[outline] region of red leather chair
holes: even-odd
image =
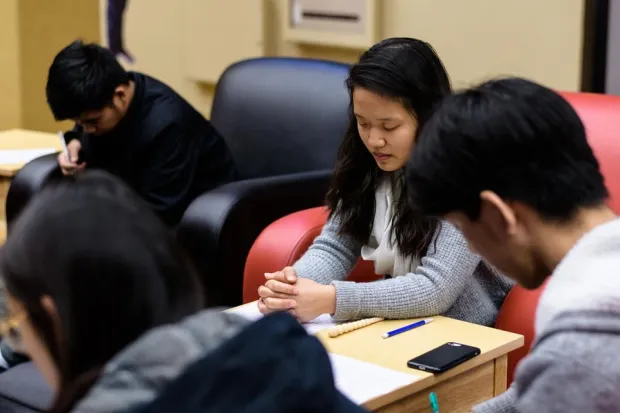
[[[620,97],[608,95],[566,92],[562,94],[572,105],[578,113],[586,127],[589,143],[598,159],[605,182],[610,194],[609,204],[614,211],[620,214],[620,142],[618,135],[620,128]]]
[[[327,216],[326,211],[320,207],[295,213],[280,219],[266,228],[254,243],[246,262],[244,277],[244,303],[257,299],[257,287],[263,283],[265,272],[277,270],[294,263],[310,245],[315,237],[319,234]],[[589,142],[599,161],[610,195],[609,205],[620,215],[620,142],[618,135],[620,128],[620,97],[585,93],[566,92],[562,94],[573,106],[579,114],[586,127]],[[521,358],[529,351],[534,335],[534,320],[538,299],[545,286],[531,292],[516,285],[508,295],[498,315],[496,328],[524,335],[526,345],[508,355],[508,384],[512,381],[515,367]],[[369,281],[377,278],[368,263],[359,264],[350,279],[358,281]]]
[[[513,380],[515,368],[520,360],[529,352],[534,336],[534,322],[538,300],[544,289],[544,285],[536,290],[528,290],[516,284],[506,297],[502,306],[498,314],[495,327],[501,330],[513,332],[524,336],[524,346],[509,353],[508,358],[507,383],[510,384]]]

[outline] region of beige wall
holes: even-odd
[[[445,64],[456,86],[461,87],[488,77],[507,74],[524,76],[558,89],[575,91],[580,89],[584,6],[584,0],[467,0],[463,1],[445,0],[384,0],[384,36],[410,36],[425,40],[434,45]]]
[[[557,89],[578,90],[580,85],[584,0],[378,0],[380,4],[382,37],[403,36],[418,37],[433,44],[444,61],[456,88],[494,76],[509,74],[526,76]],[[54,131],[59,127],[52,118],[45,101],[44,87],[48,65],[57,51],[77,36],[94,41],[104,39],[105,15],[102,11],[104,1],[64,0],[47,1],[35,0],[0,0],[0,108],[0,129],[19,126],[33,129]],[[203,113],[209,115],[214,86],[189,80],[184,72],[182,51],[184,23],[181,7],[183,0],[130,0],[126,23],[126,47],[137,57],[137,63],[129,68],[151,74],[170,84]],[[264,0],[265,8],[264,50],[265,54],[324,58],[353,63],[359,55],[357,51],[319,47],[301,47],[285,42],[282,37],[281,24],[285,18],[285,0]],[[222,47],[228,47],[230,39],[219,38]]]
[[[76,38],[99,42],[99,8],[96,2],[79,0],[56,0],[52,1],[30,0],[0,0],[0,37],[1,41],[0,54],[0,130],[19,127],[36,130],[54,131],[69,124],[60,125],[54,120],[47,106],[45,95],[45,86],[48,68],[56,53],[63,47]]]
[[[502,75],[518,75],[528,77],[555,88],[565,90],[579,90],[580,84],[584,5],[584,0],[465,0],[380,0],[380,24],[382,37],[404,36],[421,38],[434,45],[445,64],[456,87],[462,87],[487,78]],[[214,85],[203,85],[187,79],[182,70],[181,44],[183,25],[180,1],[156,0],[130,0],[126,24],[127,29],[126,38],[127,48],[137,57],[137,63],[129,68],[149,73],[167,82],[183,95],[204,114],[209,114]],[[285,18],[285,0],[265,0],[265,23],[264,44],[266,54],[324,58],[353,63],[360,54],[356,51],[319,47],[300,47],[283,41],[281,31],[281,23]],[[227,39],[220,39],[222,47],[227,47]]]
[[[485,79],[502,75],[515,75],[527,77],[557,89],[575,91],[580,89],[582,59],[584,0],[467,0],[463,1],[447,0],[379,0],[381,4],[381,38],[404,36],[418,38],[427,41],[433,45],[445,64],[455,87],[460,88]],[[354,62],[358,53],[322,48],[284,49],[281,39],[279,43],[280,50],[290,54],[311,57],[324,57],[347,62]],[[278,5],[274,11],[281,19],[286,18],[282,4],[286,0],[271,0]]]
[[[0,0],[0,102],[0,130],[5,129],[13,128],[21,126],[21,100],[19,70],[19,49],[18,34],[19,30],[18,23],[18,0]]]
[[[45,87],[48,69],[55,55],[65,46],[77,38],[81,38],[86,41],[99,42],[99,9],[97,3],[93,1],[75,0],[55,0],[51,1],[33,0],[19,0],[20,27],[19,32],[21,58],[20,63],[23,126],[28,129],[47,131],[55,131],[69,124],[60,125],[54,120],[47,105],[45,94]]]
[[[213,86],[203,85],[185,78],[182,68],[182,46],[183,30],[182,11],[180,5],[180,0],[129,0],[127,10],[125,14],[125,48],[136,57],[135,65],[121,61],[127,69],[143,72],[164,81],[180,93],[198,109],[207,114],[209,113]],[[106,0],[100,0],[101,31],[100,36],[104,44],[106,41],[106,13],[105,8]],[[195,51],[200,54],[200,49]]]

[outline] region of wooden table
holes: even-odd
[[[325,329],[316,335],[330,352],[375,364],[394,370],[416,375],[420,379],[390,394],[373,399],[364,405],[368,409],[381,412],[430,412],[428,393],[435,391],[439,399],[440,411],[455,413],[466,413],[471,411],[471,407],[505,391],[507,386],[507,353],[522,346],[524,342],[523,336],[491,328],[481,326],[439,316],[430,324],[387,339],[381,338],[384,332],[410,324],[413,320],[394,320],[378,323],[336,338],[329,338]],[[481,355],[440,375],[435,375],[407,368],[406,361],[448,342],[457,342],[481,348]]]
[[[0,150],[25,149],[35,149],[54,148],[59,151],[61,148],[60,140],[56,134],[23,130],[19,129],[0,131]],[[0,164],[0,243],[4,242],[6,235],[6,214],[5,210],[6,198],[11,181],[14,175],[24,166],[22,162],[21,164]]]
[[[380,322],[335,338],[329,338],[327,329],[321,330],[316,335],[326,348],[328,352],[337,354],[416,376],[418,380],[393,392],[370,400],[364,404],[367,409],[380,412],[415,412],[430,413],[429,392],[435,392],[438,396],[440,411],[455,413],[469,413],[474,405],[489,399],[504,392],[507,386],[507,354],[511,351],[522,347],[524,343],[523,336],[495,329],[436,315],[432,323],[387,339],[382,338],[383,333],[410,324],[416,320],[393,320]],[[442,374],[436,375],[412,369],[406,366],[407,361],[448,342],[456,342],[481,348],[481,355]],[[256,306],[255,301],[228,311],[243,311]]]

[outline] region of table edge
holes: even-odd
[[[390,393],[372,399],[361,405],[370,410],[374,410],[398,401],[412,394],[415,394],[463,373],[494,360],[524,345],[524,336],[509,332],[505,332],[515,335],[514,339],[500,346],[475,357],[467,362],[460,365],[441,374],[423,373],[423,377]]]

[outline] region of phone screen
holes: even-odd
[[[415,358],[408,362],[409,367],[418,368],[423,370],[442,371],[455,366],[481,353],[480,350],[477,348],[457,343],[450,342],[445,344]]]

